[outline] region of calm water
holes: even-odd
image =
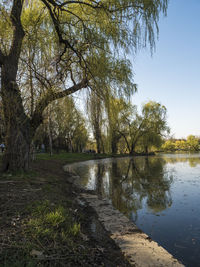
[[[122,158],[118,159],[107,159],[74,164],[74,169],[81,178],[79,182],[81,185],[90,190],[95,190],[99,197],[110,199],[113,205],[132,220],[136,225],[181,261],[187,266],[200,266],[200,154],[163,154],[153,157]]]

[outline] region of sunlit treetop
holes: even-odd
[[[39,16],[35,12],[36,9],[38,13],[43,12],[43,20],[45,15],[46,19],[51,23],[52,27],[57,33],[58,41],[67,49],[72,50],[74,54],[79,57],[84,53],[98,52],[102,50],[109,52],[112,50],[112,53],[116,52],[121,53],[130,51],[130,49],[136,49],[143,46],[150,45],[151,49],[153,49],[155,44],[155,36],[158,32],[158,22],[160,13],[166,14],[168,0],[113,0],[95,1],[91,0],[71,1],[37,0],[24,0],[23,3],[23,13],[27,9],[33,13],[32,18]],[[5,18],[5,13],[10,13],[12,5],[15,1],[5,0],[0,4],[1,10],[1,18],[8,23],[8,19]],[[22,22],[23,26],[23,20],[26,20],[24,15]]]
[[[17,8],[17,2],[22,4],[22,11],[18,17],[18,22],[21,23],[24,34],[20,56],[20,63],[19,67],[18,78],[23,86],[27,83],[27,67],[31,65],[31,69],[35,74],[36,80],[35,84],[39,89],[38,83],[43,83],[42,87],[47,89],[56,90],[62,90],[83,80],[87,80],[87,86],[97,91],[101,94],[106,90],[108,86],[117,93],[121,95],[131,95],[136,89],[133,77],[132,66],[130,62],[127,58],[128,53],[134,53],[140,48],[149,45],[152,52],[155,45],[155,38],[158,33],[158,23],[160,14],[166,14],[168,0],[108,0],[98,1],[88,0],[66,1],[44,0],[5,0],[0,5],[0,49],[3,53],[8,55],[13,42],[13,29],[12,12],[16,12]]]

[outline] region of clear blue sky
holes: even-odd
[[[200,136],[200,0],[171,0],[169,3],[168,13],[167,17],[159,19],[159,39],[156,43],[156,50],[152,57],[149,51],[145,50],[140,51],[136,56],[133,63],[133,68],[135,75],[135,81],[138,85],[138,93],[133,96],[133,103],[139,106],[143,103],[152,100],[159,102],[167,107],[168,113],[168,123],[171,129],[171,133],[177,138],[186,137],[191,134]]]

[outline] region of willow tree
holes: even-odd
[[[90,123],[93,135],[96,142],[97,153],[101,153],[102,151],[104,154],[104,147],[102,135],[103,129],[104,120],[103,117],[103,102],[101,98],[96,94],[92,91],[89,95],[88,98],[87,107],[89,122]]]
[[[134,154],[137,145],[144,147],[145,150],[148,154],[148,147],[153,145],[157,146],[161,142],[161,138],[168,134],[170,130],[167,124],[167,108],[159,103],[152,101],[150,101],[143,105],[142,110],[142,114],[140,115],[136,112],[134,116],[130,116],[126,118],[127,127],[124,132],[121,132],[123,138],[125,139],[128,150],[130,154]]]
[[[132,117],[135,112],[135,106],[133,106],[122,98],[117,98],[112,96],[108,96],[110,97],[106,103],[106,107],[108,122],[108,132],[110,144],[110,149],[113,154],[116,154],[118,151],[118,144],[121,138],[126,134],[127,130],[127,121],[128,121],[130,117]]]
[[[129,49],[136,49],[149,43],[152,49],[155,43],[154,33],[158,31],[157,25],[160,13],[166,13],[167,5],[167,0],[80,0],[73,1],[55,0],[5,0],[0,5],[0,57],[1,79],[1,94],[5,121],[6,141],[6,152],[3,159],[3,170],[28,169],[30,144],[36,130],[43,120],[42,113],[49,103],[84,88],[90,87],[90,84],[102,82],[101,70],[107,67],[101,59],[102,50],[106,56],[113,56],[113,62],[124,60]],[[30,115],[26,111],[22,97],[23,79],[20,75],[20,68],[25,60],[28,65],[26,56],[22,52],[30,36],[38,45],[38,49],[35,59],[39,60],[44,52],[40,48],[42,43],[50,49],[51,55],[47,62],[51,70],[48,75],[40,72],[40,64],[35,64],[33,70],[38,79],[43,85],[43,92],[37,94],[37,82],[30,82],[30,90],[35,91],[37,96]],[[26,26],[32,23],[41,20],[37,30]],[[126,87],[118,88],[127,93],[132,88]],[[48,40],[53,37],[54,45],[49,47]],[[115,83],[118,73],[113,73],[113,84]],[[97,86],[99,95],[105,89]],[[112,65],[107,72],[112,74]]]

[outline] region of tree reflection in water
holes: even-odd
[[[193,154],[187,153],[182,153],[184,154],[169,154],[169,157],[166,153],[166,156],[164,156],[165,161],[168,163],[176,164],[177,162],[182,163],[188,163],[190,167],[193,167],[191,168],[198,166],[200,164],[200,160],[199,155],[198,153],[191,153]],[[171,156],[173,155],[173,157]]]
[[[129,217],[133,211],[137,218],[137,210],[141,209],[145,204],[155,213],[163,210],[172,205],[172,199],[170,193],[170,185],[172,182],[172,176],[165,172],[165,160],[161,158],[151,157],[152,158],[144,157],[140,157],[136,158],[128,158],[120,160],[114,160],[106,164],[102,164],[99,162],[96,167],[96,192],[99,197],[109,197],[112,201],[113,205],[123,213]]]
[[[113,205],[128,217],[135,221],[136,225],[146,233],[154,240],[164,247],[177,258],[181,260],[187,266],[199,266],[200,258],[200,225],[200,207],[199,203],[200,189],[200,153],[190,154],[174,153],[172,154],[161,154],[149,158],[141,157],[114,159],[108,159],[84,163],[76,165],[76,170],[81,177],[80,181],[81,185],[90,190],[95,190],[98,195],[103,198],[109,198]]]

